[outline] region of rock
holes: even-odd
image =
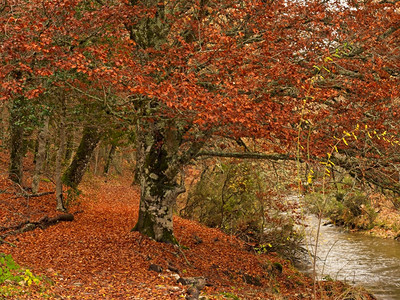
[[[181,290],[181,288],[177,286],[170,286],[169,285],[168,290],[173,292],[177,292]]]
[[[180,275],[175,273],[173,274],[172,274],[168,277],[174,278],[177,282],[180,278]]]
[[[180,273],[179,269],[175,267],[175,266],[170,263],[168,263],[168,268],[167,266],[168,270],[169,270],[178,274]]]
[[[242,278],[245,283],[250,284],[256,286],[262,286],[262,284],[259,277],[253,276],[248,274],[244,274]]]
[[[79,282],[75,282],[74,284],[73,282],[73,285],[79,287],[83,286],[83,283]]]
[[[196,287],[192,286],[188,289],[186,297],[186,300],[198,300],[200,295],[200,291]]]
[[[185,278],[181,277],[177,282],[182,284],[185,285],[191,285],[197,289],[200,290],[204,289],[204,288],[206,285],[206,279],[203,277],[187,277]]]
[[[282,264],[281,264],[277,262],[275,262],[274,264],[273,262],[273,266],[272,264],[274,270],[278,273],[281,274],[283,272],[283,268]]]
[[[154,271],[160,273],[164,270],[163,269],[161,266],[154,264],[150,264],[149,269],[150,271]]]

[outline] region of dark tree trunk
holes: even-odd
[[[116,149],[116,145],[114,144],[112,144],[106,160],[104,168],[104,174],[107,175],[108,175],[111,162],[112,162]]]
[[[83,131],[83,135],[80,144],[74,157],[70,165],[63,175],[63,183],[67,186],[76,189],[81,181],[89,163],[91,157],[93,153],[101,138],[101,134],[100,130],[96,127],[92,126],[86,126]]]
[[[22,98],[18,98],[13,101],[12,106],[10,112],[10,155],[9,174],[9,178],[16,183],[22,184],[23,174],[23,158],[25,153],[24,130],[23,112],[22,111],[24,105],[24,101]]]
[[[64,204],[63,195],[63,187],[61,175],[63,166],[63,160],[65,153],[65,124],[66,112],[65,99],[62,99],[62,105],[60,114],[60,118],[58,124],[59,139],[59,143],[56,156],[56,168],[55,172],[56,186],[56,198],[57,204],[56,209],[60,211],[66,211]]]
[[[68,131],[66,137],[66,145],[65,156],[65,160],[68,164],[71,161],[73,152],[74,144],[74,132],[72,126],[68,128]]]

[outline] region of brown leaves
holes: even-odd
[[[54,282],[45,292],[52,300],[61,297],[80,299],[179,299],[187,294],[189,286],[183,286],[176,280],[180,277],[189,278],[204,278],[206,285],[202,292],[216,299],[220,298],[222,292],[230,292],[244,299],[273,299],[274,295],[270,292],[272,287],[279,286],[280,292],[289,298],[300,293],[306,297],[310,296],[309,279],[295,272],[288,263],[274,256],[257,255],[247,251],[244,243],[232,236],[228,236],[216,229],[211,229],[195,222],[175,217],[175,232],[181,247],[158,243],[130,230],[136,221],[139,201],[139,190],[131,185],[131,178],[127,175],[118,179],[109,179],[105,183],[103,178],[94,178],[84,181],[82,187],[83,194],[75,206],[70,209],[75,215],[74,222],[61,222],[44,230],[38,229],[8,238],[16,247],[6,244],[0,245],[0,252],[10,253],[18,263],[32,270],[35,275],[47,276]],[[29,205],[18,206],[16,199],[10,199],[9,194],[1,193],[0,205],[2,221],[15,222],[14,216],[20,213],[35,215],[35,219],[40,220],[42,216],[54,214],[54,198],[51,194],[30,199]],[[271,275],[266,270],[266,266],[272,265],[275,261],[283,266],[282,273]],[[42,299],[41,292],[32,287],[29,294],[21,295],[21,299]],[[12,191],[9,181],[0,177],[0,190]],[[152,265],[160,266],[161,274],[148,269]]]

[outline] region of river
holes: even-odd
[[[330,278],[344,281],[353,285],[360,285],[365,287],[377,297],[377,299],[388,300],[400,300],[400,242],[393,240],[385,239],[363,235],[358,233],[349,233],[340,228],[330,225],[326,226],[321,226],[317,257],[317,267],[318,279]],[[313,249],[315,242],[316,230],[318,226],[318,218],[309,216],[307,221],[306,238],[305,245],[309,251]],[[307,262],[299,265],[299,269],[308,273],[312,273],[311,255]]]

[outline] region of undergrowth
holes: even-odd
[[[14,261],[11,255],[7,255],[3,253],[0,253],[0,299],[4,299],[7,297],[14,297],[25,294],[30,293],[34,285],[40,290],[44,290],[43,280],[40,276],[35,276],[29,269],[23,268]]]
[[[273,178],[274,174],[266,170],[260,163],[248,162],[237,163],[228,161],[220,161],[212,167],[208,167],[203,170],[200,180],[190,189],[186,202],[180,210],[181,216],[199,221],[207,226],[219,228],[228,234],[234,235],[254,246],[253,250],[259,253],[277,252],[287,258],[293,258],[300,249],[303,236],[296,229],[296,225],[301,223],[302,216],[295,201],[288,200],[286,188],[277,186],[278,180]]]

